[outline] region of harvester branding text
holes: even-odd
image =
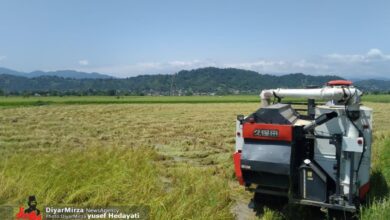
[[[272,137],[278,137],[279,135],[279,134],[278,130],[261,129],[256,129],[253,131],[253,135],[255,136]]]

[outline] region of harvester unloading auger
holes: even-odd
[[[259,194],[287,197],[289,202],[326,208],[331,211],[338,210],[352,213],[358,210],[359,204],[365,197],[369,189],[372,133],[372,109],[361,105],[360,101],[361,91],[354,87],[350,81],[341,80],[329,81],[323,88],[294,89],[281,89],[263,90],[260,95],[261,99],[261,108],[248,116],[238,115],[236,125],[236,150],[233,156],[237,180],[249,190]],[[284,97],[307,98],[307,115],[300,114],[289,104],[280,103]],[[327,102],[322,105],[316,105],[315,99]]]

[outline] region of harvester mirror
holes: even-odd
[[[237,115],[237,120],[239,121],[243,121],[244,119],[244,115]]]

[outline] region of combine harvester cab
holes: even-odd
[[[246,117],[242,115],[237,116],[236,127],[236,150],[233,156],[237,181],[249,190],[262,195],[287,197],[289,202],[325,208],[332,212],[338,210],[352,213],[357,211],[360,203],[364,198],[369,189],[369,182],[371,155],[372,125],[372,109],[361,105],[360,100],[362,93],[348,81],[337,80],[330,82],[322,88],[298,89],[285,89],[263,90],[261,94],[261,108]],[[284,97],[307,98],[307,103],[281,103]],[[305,110],[308,114],[302,115],[291,104],[306,104],[307,108],[298,110]],[[317,105],[316,100],[326,101],[321,105]],[[278,100],[274,103],[270,103],[272,99]]]

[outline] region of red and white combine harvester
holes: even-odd
[[[372,109],[364,106],[360,103],[361,91],[354,87],[350,81],[341,80],[329,81],[323,88],[294,89],[279,89],[263,90],[260,95],[261,99],[261,108],[248,116],[238,115],[236,126],[236,148],[233,156],[237,180],[249,190],[262,195],[288,197],[288,202],[321,207],[332,211],[338,210],[350,213],[357,211],[360,203],[365,197],[369,190],[372,132]],[[288,103],[281,102],[284,97],[307,98],[307,115],[300,114]],[[316,100],[326,101],[321,105],[316,105]]]

